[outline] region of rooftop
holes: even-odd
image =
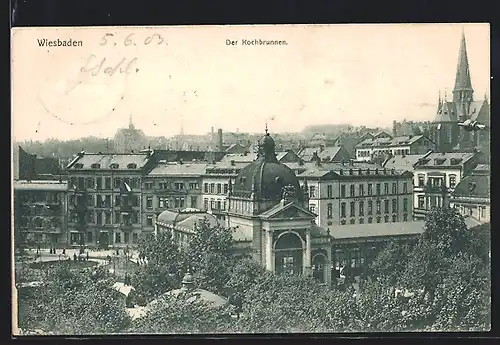
[[[148,175],[151,176],[161,176],[166,175],[174,177],[193,177],[200,176],[205,173],[207,167],[207,163],[187,163],[169,162],[167,163],[159,164],[150,171]]]
[[[456,152],[442,153],[434,153],[434,152],[425,156],[415,163],[414,167],[450,167],[455,166],[458,168],[463,164],[474,157],[476,155],[473,153]]]
[[[424,137],[423,135],[417,135],[413,136],[403,136],[392,138],[387,137],[373,138],[374,139],[369,138],[364,140],[360,143],[355,146],[359,149],[365,148],[376,147],[385,147],[402,146],[411,145]]]
[[[419,154],[417,155],[399,155],[391,157],[384,165],[384,167],[391,169],[412,171],[413,169],[413,165],[418,162],[419,159],[425,156],[425,154]]]
[[[424,221],[411,221],[409,222],[383,223],[360,224],[352,225],[345,225],[329,226],[330,234],[333,239],[364,238],[404,235],[418,235],[424,232]]]
[[[149,152],[137,153],[122,153],[124,154],[116,153],[88,153],[82,152],[68,165],[68,170],[95,170],[102,169],[125,170],[135,170],[143,168],[149,160],[151,156]]]
[[[45,191],[59,191],[63,192],[68,190],[68,186],[67,181],[42,180],[31,181],[21,180],[17,180],[19,181],[14,181],[14,190],[19,191],[23,190],[30,191],[34,190]]]

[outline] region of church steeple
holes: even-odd
[[[462,28],[462,33],[456,75],[455,86],[453,90],[453,102],[471,102],[472,100],[473,91],[470,74],[467,52],[465,34]]]
[[[135,129],[135,127],[132,120],[132,114],[130,114],[129,119],[129,129]]]

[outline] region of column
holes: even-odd
[[[272,231],[267,229],[266,234],[266,269],[273,272],[274,271],[273,254],[273,250]]]
[[[306,230],[306,246],[305,253],[304,270],[305,274],[310,275],[311,273],[311,240],[310,229]]]
[[[331,271],[333,266],[332,259],[332,249],[330,245],[327,249],[327,260],[325,270],[325,282],[330,288],[331,284],[331,279],[332,279],[331,275]]]

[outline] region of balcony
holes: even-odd
[[[445,185],[444,184],[440,185],[435,185],[427,184],[423,189],[424,192],[430,194],[443,194],[447,192],[447,189]]]

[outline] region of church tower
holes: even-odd
[[[467,52],[465,35],[462,29],[462,35],[460,44],[459,55],[456,74],[455,85],[453,92],[453,100],[457,113],[458,118],[456,119],[460,122],[467,120],[470,116],[469,112],[470,106],[473,101],[473,91],[471,80]],[[459,147],[462,148],[469,146],[469,134],[462,128],[460,128],[459,143]]]

